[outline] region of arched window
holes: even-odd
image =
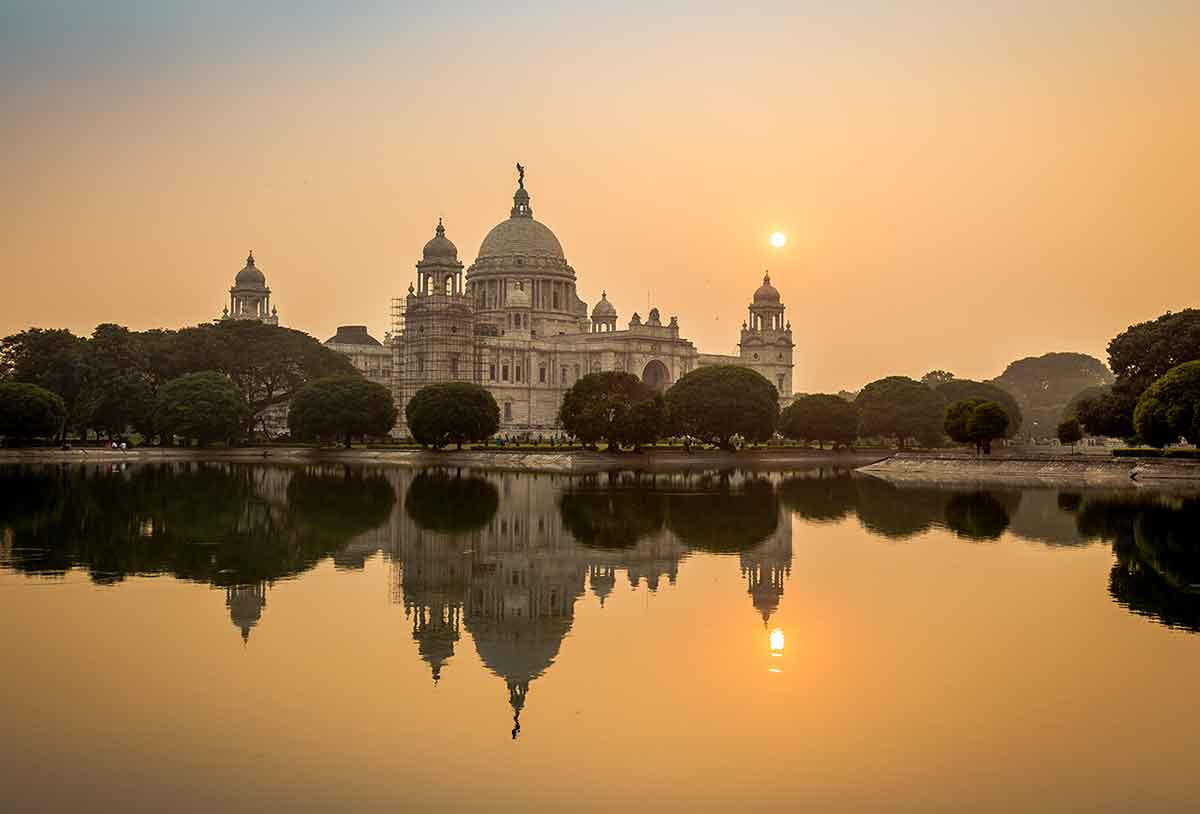
[[[444,282],[444,293],[447,295],[452,295],[454,292],[454,280],[452,276],[447,276]]]

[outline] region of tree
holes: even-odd
[[[318,379],[304,386],[292,400],[288,414],[289,431],[293,437],[301,440],[322,439],[341,439],[349,449],[352,438],[362,436],[377,437],[386,436],[394,426],[398,412],[389,389],[357,374]]]
[[[1075,405],[1075,414],[1089,434],[1130,439],[1134,437],[1133,414],[1137,398],[1123,388],[1119,391],[1114,388],[1106,392],[1091,398],[1083,398]]]
[[[104,432],[110,437],[124,434],[131,425],[147,436],[153,435],[153,415],[156,384],[148,368],[148,360],[139,335],[115,324],[100,324],[86,344],[86,379],[81,398],[80,420],[81,426]]]
[[[858,407],[836,395],[817,394],[797,396],[790,405],[782,411],[779,421],[779,431],[786,437],[807,442],[816,441],[820,444],[831,442],[835,448],[839,444],[850,446],[857,437],[860,417]]]
[[[1004,437],[1009,423],[1009,417],[1002,407],[995,402],[983,402],[975,407],[967,423],[967,432],[984,453],[990,455],[993,440]]]
[[[343,355],[325,347],[311,336],[299,331],[268,325],[251,320],[231,320],[184,329],[164,338],[166,347],[157,349],[153,356],[173,375],[212,369],[226,374],[238,389],[248,407],[245,428],[248,433],[256,419],[267,408],[290,401],[306,384],[320,378],[357,375],[352,363]]]
[[[665,405],[661,397],[634,375],[616,370],[585,375],[573,384],[564,397],[557,419],[564,429],[589,447],[602,440],[607,442],[610,449],[619,449],[621,444],[630,444],[637,447],[644,443],[653,443],[665,432],[666,420]]]
[[[1036,357],[1029,357],[1012,362],[1001,375],[991,382],[1013,395],[1017,400],[1022,417],[1021,427],[1029,437],[1049,438],[1058,422],[1064,418],[1066,406],[1084,388],[1111,383],[1112,375],[1101,361],[1085,354],[1055,352]]]
[[[1007,412],[997,403],[978,399],[964,399],[948,406],[944,412],[943,427],[945,432],[955,442],[974,444],[977,452],[991,454],[991,443],[994,439],[1003,437],[1008,427],[1009,419]]]
[[[767,441],[773,435],[779,414],[777,389],[766,378],[752,369],[735,366],[704,366],[686,374],[666,392],[666,402],[673,434],[692,436],[715,444],[724,449],[732,449],[732,437],[739,435],[751,442]]]
[[[975,409],[982,401],[975,399],[963,399],[947,406],[944,416],[943,427],[945,432],[953,442],[964,444],[975,444],[974,440],[970,435],[968,429],[968,422]]]
[[[1083,430],[1079,421],[1076,417],[1072,416],[1061,422],[1057,427],[1057,437],[1061,444],[1073,446],[1083,439]]]
[[[76,425],[79,416],[80,398],[86,384],[86,340],[64,329],[47,330],[31,328],[0,340],[0,373],[14,381],[34,384],[59,396],[64,402],[65,412],[59,434],[60,441],[64,439],[67,429]]]
[[[196,440],[202,446],[217,440],[231,441],[239,436],[247,409],[241,395],[227,376],[214,370],[182,375],[163,384],[157,395],[155,413],[155,426],[166,442],[173,436]]]
[[[907,438],[914,438],[926,446],[935,446],[941,442],[943,435],[943,423],[946,404],[944,396],[932,389],[910,378],[899,376],[892,376],[872,382],[861,390],[855,402],[861,413],[859,436],[895,437],[903,450]]]
[[[1138,400],[1133,416],[1134,428],[1142,441],[1157,447],[1175,442],[1182,437],[1192,444],[1200,444],[1200,360],[1184,363],[1172,368],[1146,389]]]
[[[64,402],[58,395],[36,385],[22,382],[0,382],[0,436],[24,442],[37,437],[53,437],[57,435],[62,425],[66,411]]]
[[[1009,417],[1009,423],[1005,438],[1014,438],[1022,423],[1022,412],[1017,400],[1012,394],[993,383],[959,379],[938,384],[934,389],[950,403],[967,399],[995,402],[1001,406]]]
[[[921,383],[934,388],[942,384],[955,380],[954,374],[944,370],[936,369],[928,372],[920,378]]]
[[[1200,360],[1200,310],[1189,309],[1176,313],[1167,312],[1156,319],[1131,326],[1111,340],[1108,346],[1109,363],[1116,378],[1109,393],[1091,399],[1079,405],[1079,417],[1088,431],[1096,434],[1132,438],[1136,431],[1134,414],[1142,393],[1170,370],[1186,362]]]
[[[499,407],[489,391],[477,385],[463,382],[428,385],[417,392],[406,406],[405,413],[410,432],[415,440],[424,446],[437,449],[454,442],[460,450],[463,443],[484,441],[499,429]]]

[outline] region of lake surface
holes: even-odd
[[[907,488],[833,469],[577,477],[340,466],[191,464],[0,467],[0,808],[6,811],[317,810],[955,810],[1194,811],[1200,795],[1200,498],[1147,491]]]

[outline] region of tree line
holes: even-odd
[[[172,330],[133,331],[116,324],[100,324],[88,338],[63,329],[31,329],[0,339],[0,436],[20,442],[42,437],[64,443],[69,438],[121,438],[132,432],[167,445],[178,439],[203,444],[216,441],[235,443],[262,437],[266,412],[290,404],[289,429],[295,438],[345,440],[352,435],[386,435],[394,422],[395,410],[388,389],[364,380],[347,359],[303,332],[249,321],[231,321]]]

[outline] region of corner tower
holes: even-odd
[[[248,255],[245,267],[236,274],[234,284],[230,289],[230,303],[221,316],[221,320],[253,320],[272,325],[278,325],[277,311],[270,305],[270,290],[266,284],[265,276],[261,270],[257,268],[252,251]]]
[[[740,358],[744,365],[760,373],[775,385],[781,398],[790,397],[792,393],[793,343],[790,322],[785,322],[784,309],[779,292],[771,283],[769,273],[764,274],[762,285],[755,291],[749,309],[748,321],[743,324],[739,344]]]
[[[445,235],[445,229],[440,219],[433,238],[424,245],[422,258],[416,265],[416,284],[410,284],[405,302],[403,333],[399,342],[402,386],[398,401],[402,418],[404,407],[417,390],[428,384],[457,381],[478,382],[474,337],[474,319],[471,305],[464,291],[463,264],[457,260],[457,248]]]

